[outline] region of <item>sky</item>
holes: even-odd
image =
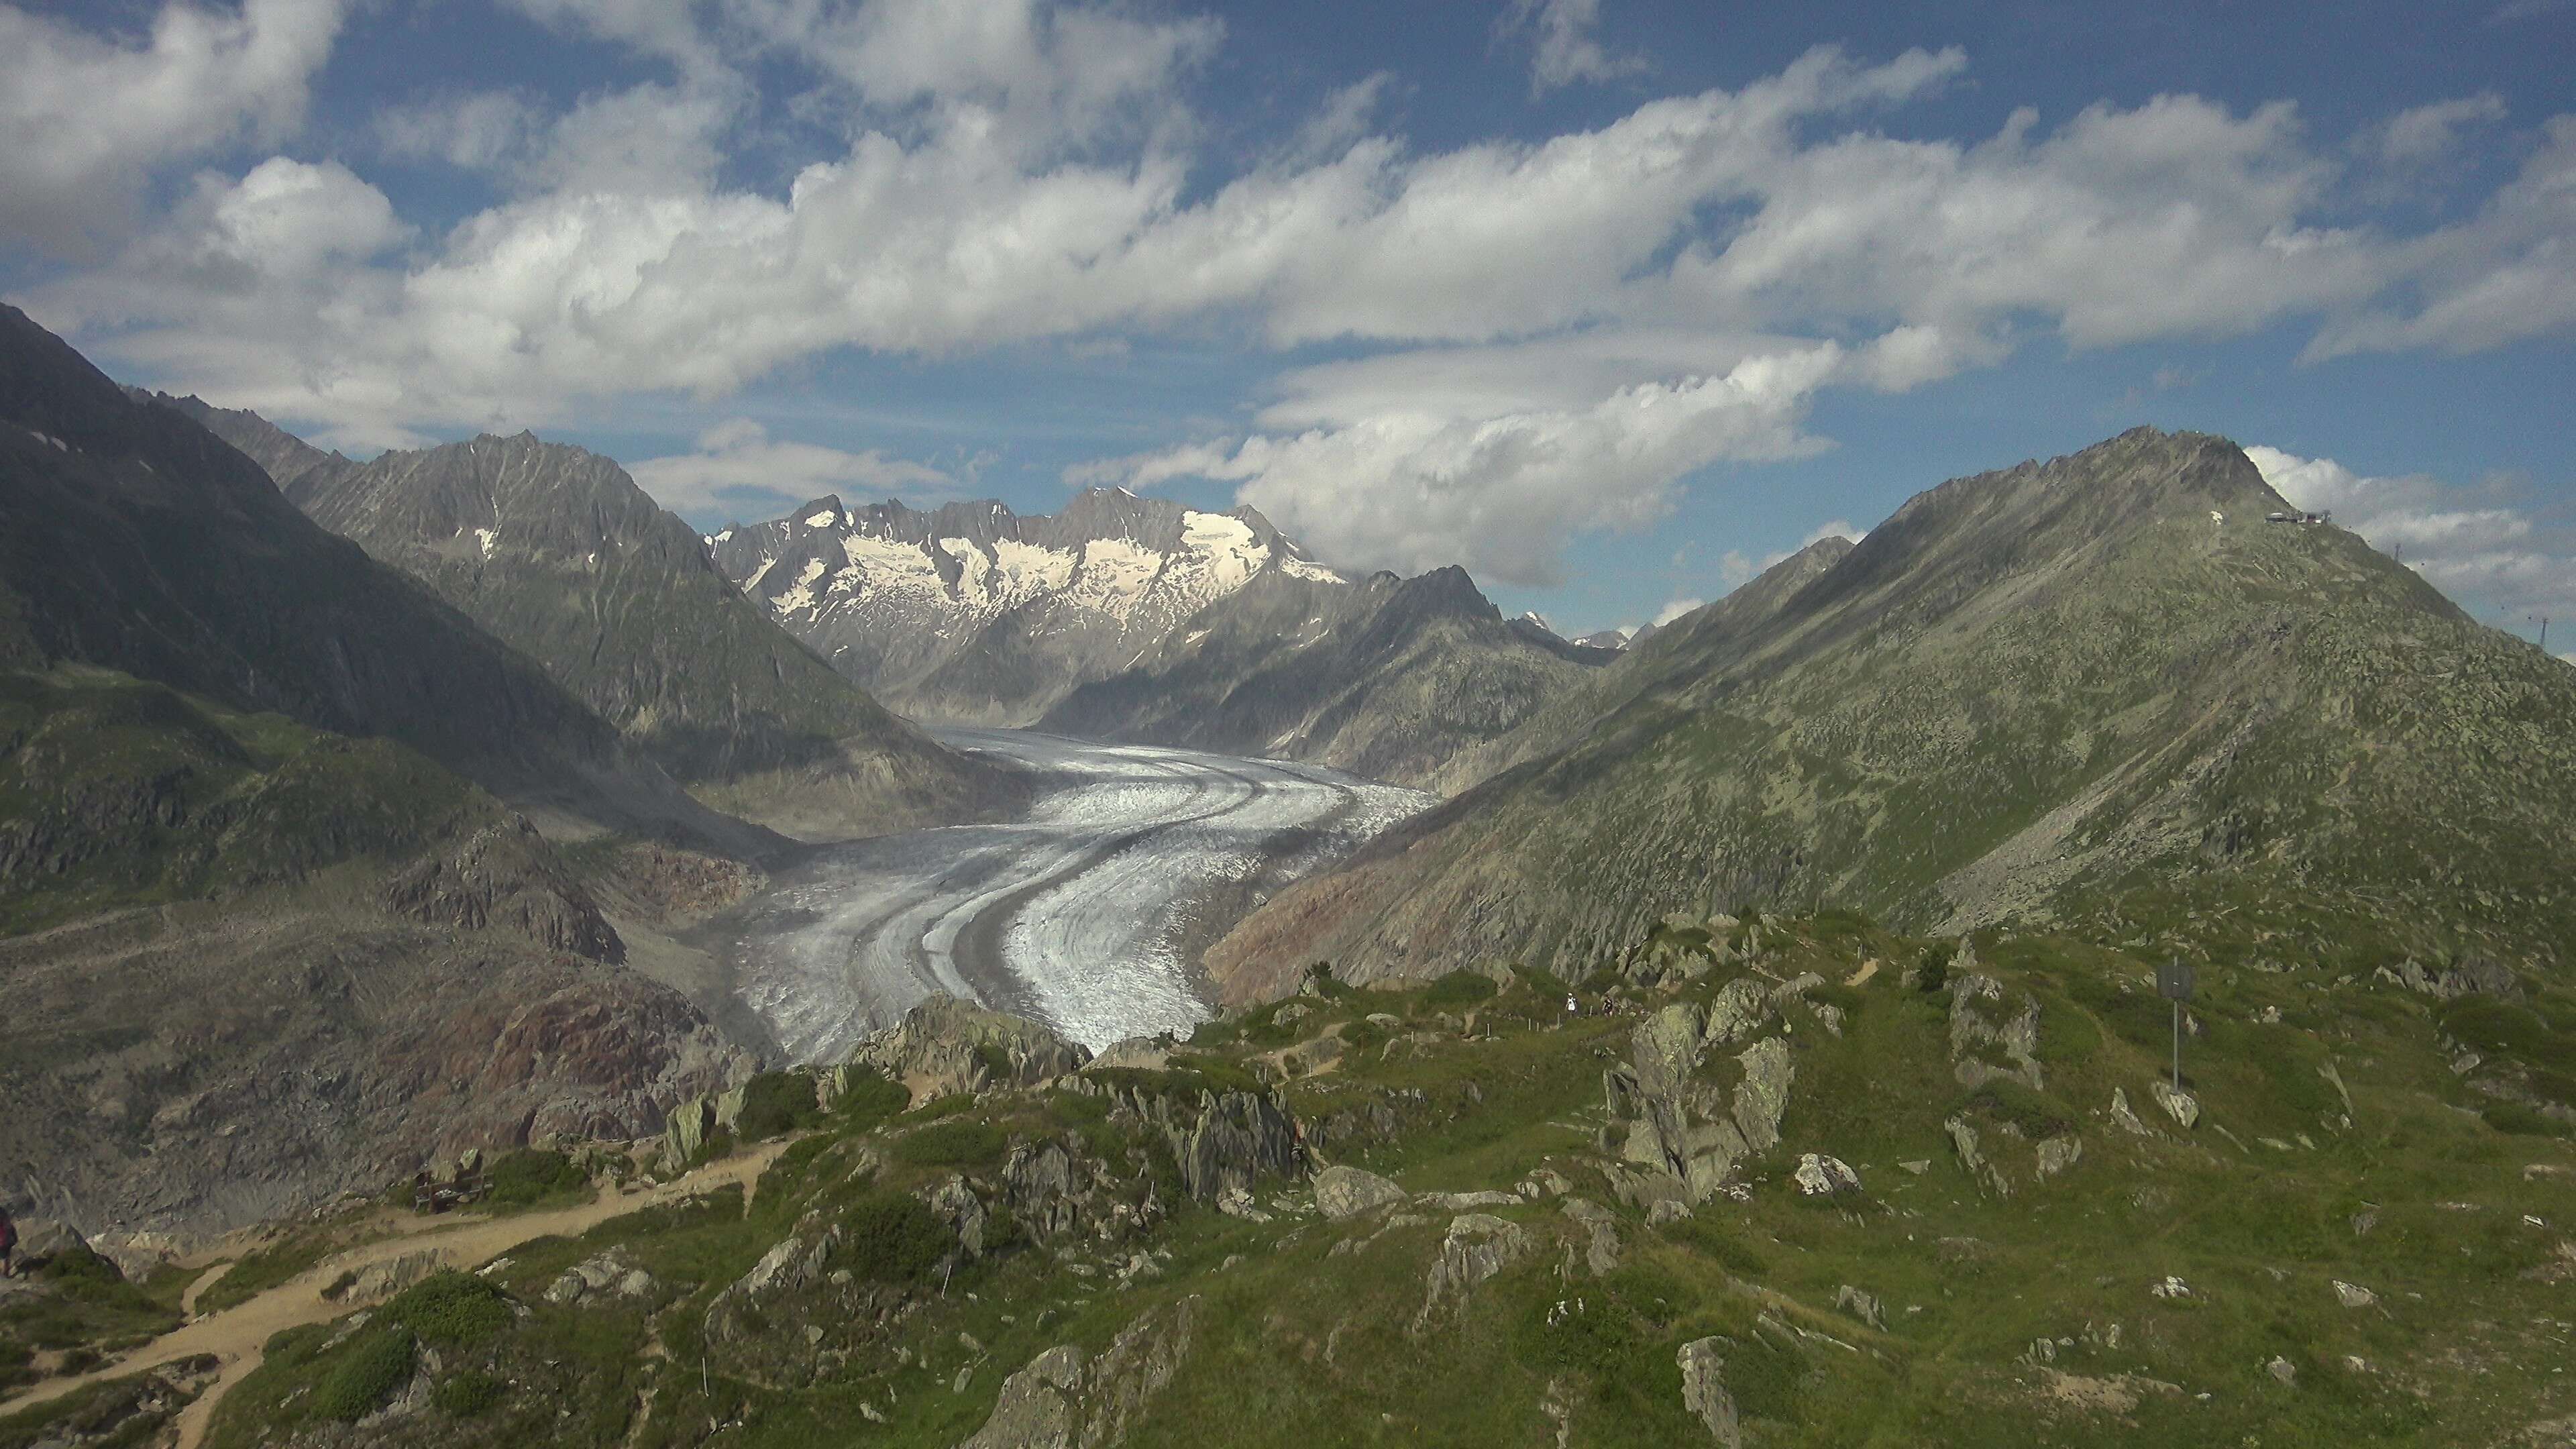
[[[1824,533],[1856,535],[1941,479],[2067,452],[2140,423],[2235,437],[2286,495],[2354,527],[2497,627],[2576,644],[2576,0],[2135,6],[1455,0],[1375,7],[957,0],[88,0],[0,7],[0,291],[121,379],[246,408],[352,455],[523,427],[608,454],[701,528],[778,516],[806,498],[996,499],[1035,513],[1102,483],[1218,508],[1245,502],[1345,570],[1465,565],[1507,612],[1535,609],[1568,634],[1674,616]]]

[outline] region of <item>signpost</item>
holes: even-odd
[[[2182,1003],[2192,997],[2196,981],[2196,968],[2175,957],[2157,970],[2157,993],[2173,1002],[2173,1086],[2176,1093],[2182,1090],[2180,1070],[2180,1051],[2182,1035]]]

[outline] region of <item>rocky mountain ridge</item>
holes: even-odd
[[[767,859],[783,841],[698,803],[544,671],[415,582],[298,513],[252,460],[174,410],[135,401],[19,312],[0,312],[0,970],[11,1004],[0,1025],[0,1200],[127,1238],[168,1244],[288,1212],[381,1177],[454,1141],[655,1129],[667,1107],[749,1069],[684,992],[630,967],[662,919],[621,887],[619,834],[686,859]],[[530,817],[586,842],[578,865]]]
[[[2576,717],[2576,677],[2523,642],[2476,624],[2419,579],[2340,530],[2265,525],[2280,501],[2233,443],[2140,429],[2068,457],[1953,481],[1918,496],[1847,553],[1808,551],[1738,597],[1674,625],[1459,769],[1500,771],[1439,810],[1406,822],[1335,873],[1291,888],[1210,952],[1210,970],[1239,998],[1279,990],[1305,962],[1328,958],[1358,978],[1432,973],[1484,959],[1578,962],[1676,907],[1839,900],[1927,930],[2001,922],[2079,924],[2108,936],[2275,953],[2472,951],[2553,967],[2576,919],[2568,838],[2551,822],[2576,809],[2576,743],[2550,721]],[[2447,882],[2483,879],[2472,897]]]
[[[1056,516],[1023,516],[992,500],[947,504],[926,513],[893,501],[851,509],[829,495],[769,523],[728,527],[707,540],[719,567],[838,669],[908,715],[959,723],[1021,725],[1032,722],[1073,687],[1130,665],[1191,615],[1267,574],[1327,589],[1347,586],[1341,575],[1313,561],[1252,509],[1213,513],[1097,487],[1079,494]]]
[[[693,529],[654,503],[613,460],[525,433],[386,454],[363,464],[310,448],[250,413],[215,410],[194,399],[157,399],[202,420],[264,463],[287,498],[313,519],[422,582],[494,634],[523,650],[709,804],[805,838],[847,838],[963,819],[1016,797],[1007,777],[941,747],[891,715],[761,614],[717,571]]]

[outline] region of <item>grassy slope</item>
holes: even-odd
[[[15,934],[126,906],[226,895],[263,885],[298,881],[327,866],[361,858],[387,866],[499,817],[498,805],[472,786],[398,743],[327,735],[273,714],[251,715],[112,671],[66,664],[44,673],[0,672],[0,934]]]
[[[1072,1135],[1114,1155],[1133,1144],[1092,1098],[1008,1093],[944,1107],[938,1152],[906,1152],[916,1119],[836,1121],[779,1161],[746,1216],[736,1197],[614,1220],[577,1242],[539,1244],[490,1276],[531,1310],[517,1325],[445,1355],[443,1373],[499,1383],[497,1401],[468,1413],[434,1410],[380,1427],[376,1443],[638,1445],[724,1443],[952,1445],[979,1426],[1007,1373],[1057,1342],[1098,1346],[1154,1306],[1198,1293],[1212,1310],[1178,1376],[1130,1434],[1130,1444],[1549,1444],[1560,1412],[1578,1445],[1699,1442],[1680,1406],[1677,1345],[1712,1333],[1729,1339],[1727,1379],[1759,1444],[2490,1443],[2576,1408],[2555,1326],[2576,1262],[2561,1219],[2576,1152],[2559,1136],[2503,1133],[2479,1117],[2481,1075],[2450,1071],[2444,1023],[2461,1012],[2380,984],[2235,966],[2207,972],[2184,1068],[2207,1113],[2190,1133],[2158,1115],[2146,1092],[2166,1061],[2168,1018],[2139,955],[2042,937],[1983,936],[1983,968],[2040,1003],[2043,1092],[1970,1094],[1951,1077],[1945,1000],[1901,980],[1930,946],[1835,915],[1764,925],[1763,972],[1870,978],[1810,993],[1845,1013],[1839,1036],[1803,1006],[1784,1021],[1796,1075],[1781,1148],[1751,1163],[1749,1201],[1715,1200],[1660,1230],[1618,1207],[1623,1264],[1605,1280],[1571,1266],[1572,1228],[1552,1201],[1489,1209],[1533,1234],[1539,1246],[1421,1339],[1408,1335],[1448,1214],[1427,1208],[1413,1226],[1316,1222],[1271,1189],[1278,1222],[1253,1224],[1194,1207],[1117,1246],[1012,1247],[944,1283],[921,1275],[875,1288],[855,1314],[825,1285],[769,1304],[750,1343],[707,1346],[700,1326],[713,1296],[792,1229],[868,1220],[866,1205],[949,1174],[908,1159],[966,1154],[969,1180],[989,1185],[1003,1140]],[[1357,1047],[1336,1070],[1279,1089],[1333,1158],[1392,1174],[1414,1191],[1503,1188],[1545,1165],[1607,1203],[1592,1161],[1604,1057],[1625,1058],[1633,1016],[1559,1023],[1561,988],[1544,981],[1490,1002],[1444,987],[1344,994],[1290,1029],[1267,1007],[1202,1032],[1200,1076],[1239,1080],[1249,1059],[1334,1028]],[[274,1428],[314,1427],[299,1395],[332,1376],[357,1344],[302,1330],[218,1412],[213,1444],[250,1444]],[[646,1303],[559,1309],[541,1299],[555,1273],[617,1244],[663,1283]],[[1830,1203],[1801,1198],[1786,1179],[1800,1151],[1828,1151],[1859,1169],[1864,1195]],[[1983,1195],[1949,1149],[1942,1122],[1956,1112],[1977,1123],[2016,1191]],[[2576,1046],[2576,998],[2544,991],[2520,1049],[2546,1055]],[[2081,1136],[2079,1164],[2045,1183],[2006,1122]],[[1844,1283],[1884,1301],[1884,1332],[1833,1309]],[[2133,1137],[2106,1118],[2112,1088],[2124,1088],[2154,1135]],[[1169,1256],[1130,1287],[1111,1287],[1111,1271],[1140,1250]],[[2369,1287],[2375,1306],[2342,1308],[2335,1281]],[[1721,967],[1682,996],[1704,1000],[1735,968]],[[2169,1274],[2189,1283],[2187,1299],[2149,1294]],[[864,1238],[833,1259],[870,1272]]]

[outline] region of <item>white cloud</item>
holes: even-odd
[[[2257,444],[2244,450],[2276,492],[2298,509],[2336,514],[2335,523],[2353,530],[2374,547],[2394,553],[2429,582],[2492,621],[2492,609],[2501,608],[2510,621],[2524,614],[2576,609],[2576,540],[2557,537],[2521,510],[2493,499],[2495,488],[2467,489],[2424,475],[2368,478],[2329,458],[2306,458]]]
[[[0,5],[0,233],[60,252],[77,252],[129,219],[135,195],[157,167],[221,150],[242,139],[275,140],[300,123],[310,77],[327,56],[342,21],[343,0],[248,0],[235,12],[172,0],[161,8],[140,43],[102,35],[10,5]]]
[[[587,396],[676,391],[717,398],[778,368],[840,348],[937,357],[1043,339],[1104,348],[1151,329],[1239,324],[1279,348],[1327,342],[1357,358],[1289,372],[1243,436],[1097,466],[1101,476],[1223,477],[1343,564],[1408,567],[1467,559],[1504,581],[1544,580],[1568,536],[1651,521],[1696,471],[1815,450],[1801,419],[1822,388],[1906,390],[1997,361],[2042,330],[2082,347],[2234,333],[2313,318],[2316,355],[2377,347],[2480,347],[2576,324],[2576,118],[2559,118],[2520,176],[2461,221],[2408,236],[2352,218],[2353,144],[2317,145],[2286,102],[2241,113],[2187,95],[2085,110],[2050,127],[2026,110],[1984,139],[1899,139],[1871,123],[1963,75],[1962,53],[1911,51],[1873,66],[1823,48],[1744,88],[1652,100],[1591,131],[1422,152],[1374,121],[1393,82],[1375,75],[1326,99],[1295,140],[1224,173],[1213,168],[1183,93],[1223,36],[1215,21],[1037,0],[962,6],[929,0],[512,0],[544,22],[632,49],[657,77],[594,92],[554,115],[501,92],[422,100],[383,123],[380,148],[480,170],[502,182],[499,202],[426,239],[345,168],[280,159],[202,182],[107,265],[29,293],[31,311],[150,378],[305,423],[342,446],[412,443],[422,430],[545,425]],[[837,137],[775,188],[731,179],[775,160],[751,78],[786,72],[813,87],[799,117]],[[2479,97],[2387,121],[2375,145],[2414,154],[2483,117]],[[264,209],[328,195],[347,207],[267,251],[249,243]],[[1530,2],[1519,18],[1536,43],[1591,36],[1598,7]],[[305,7],[337,19],[327,0],[254,0],[247,18]]]
[[[2502,96],[2491,91],[2408,109],[2364,134],[2369,149],[2382,164],[2400,168],[2419,168],[2445,158],[2456,148],[2461,131],[2475,124],[2501,121],[2507,113]]]
[[[1605,81],[1644,71],[1649,65],[1642,55],[1609,53],[1592,35],[1598,24],[1601,0],[1514,0],[1497,23],[1498,38],[1528,33],[1532,38],[1532,95],[1584,81]]]
[[[1672,599],[1662,606],[1652,620],[1653,627],[1662,628],[1680,618],[1705,606],[1706,600],[1694,597]]]
[[[940,470],[870,450],[856,453],[817,445],[771,439],[762,423],[737,417],[703,431],[693,453],[650,459],[630,465],[628,471],[647,492],[673,511],[698,512],[726,506],[765,517],[826,493],[845,492],[864,497],[937,495],[952,490],[954,480]]]
[[[397,160],[438,161],[462,170],[493,170],[520,158],[545,124],[533,105],[521,96],[506,91],[473,91],[445,94],[410,102],[389,104],[377,110],[374,120],[375,139],[382,153]]]
[[[1196,476],[1240,482],[1239,496],[1326,558],[1348,569],[1411,572],[1458,561],[1483,577],[1526,586],[1554,584],[1563,547],[1578,533],[1638,528],[1664,513],[1679,477],[1719,460],[1773,460],[1805,455],[1822,446],[1798,427],[1809,398],[1841,365],[1843,350],[1829,342],[1744,359],[1722,374],[1624,387],[1582,408],[1515,412],[1483,418],[1422,412],[1382,412],[1288,436],[1255,435],[1229,447],[1193,445],[1071,470],[1069,480],[1146,487],[1176,476]]]
[[[2402,276],[2415,281],[2425,298],[2413,311],[2383,303],[2356,316],[2331,322],[2302,354],[2311,361],[2353,352],[2435,348],[2462,354],[2576,327],[2576,203],[2576,114],[2551,118],[2544,128],[2544,144],[2526,162],[2518,178],[2488,199],[2475,216],[2404,243]]]

